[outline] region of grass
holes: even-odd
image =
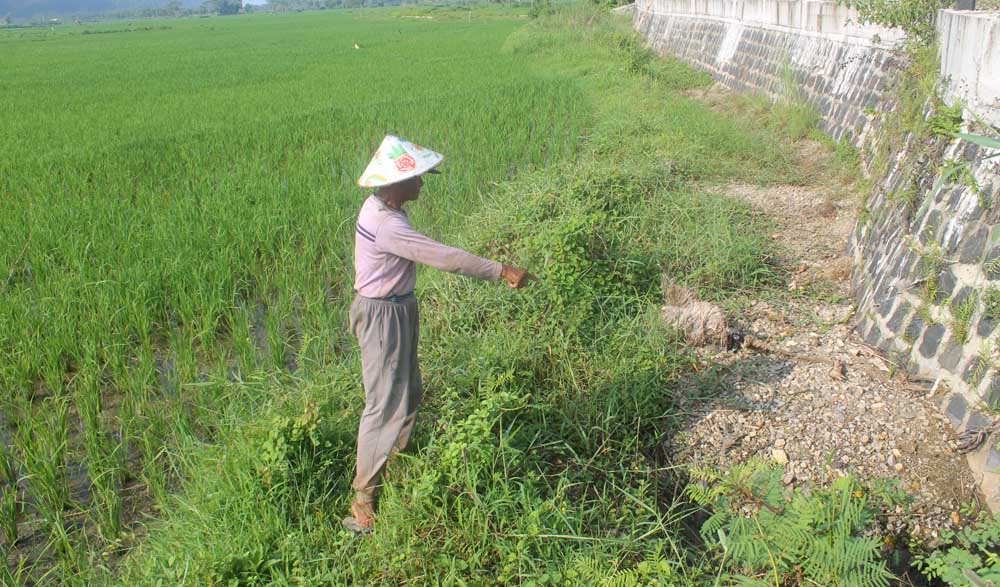
[[[983,315],[995,320],[1000,319],[1000,289],[993,287],[988,287],[983,293]]]
[[[750,133],[771,133],[802,145],[805,139],[821,144],[814,154],[800,153],[792,160],[787,161],[787,165],[779,176],[770,178],[761,176],[756,179],[763,183],[781,182],[802,185],[816,182],[819,177],[824,182],[834,181],[838,192],[857,194],[859,198],[871,187],[863,176],[860,153],[849,142],[838,142],[823,133],[817,126],[819,119],[818,113],[805,103],[799,92],[788,89],[775,101],[760,93],[736,93],[716,88],[698,90],[694,92],[705,103],[724,116],[727,121]],[[773,161],[785,156],[770,153]],[[792,81],[788,81],[784,87],[791,87]]]
[[[940,243],[930,238],[922,245],[918,239],[911,236],[908,240],[908,248],[918,256],[919,262],[918,267],[919,283],[921,287],[921,297],[924,302],[933,305],[937,305],[942,301],[939,289],[939,278],[946,265],[946,261],[943,248]]]
[[[905,208],[909,217],[922,208],[920,197],[927,186],[922,185],[924,178],[936,176],[939,171],[942,142],[933,140],[956,130],[961,121],[961,106],[948,107],[941,99],[939,87],[940,67],[937,44],[915,40],[904,48],[904,55],[907,62],[905,74],[901,75],[892,89],[894,108],[887,112],[876,113],[879,117],[879,134],[866,148],[871,156],[870,175],[875,178],[885,177],[893,168],[898,168],[905,179],[900,188],[887,197]],[[893,153],[903,144],[909,145],[902,161],[895,161]],[[930,200],[925,196],[923,206]]]
[[[41,585],[441,584],[599,584],[615,577],[687,585],[701,580],[710,562],[692,546],[691,509],[676,491],[680,480],[662,447],[682,418],[678,405],[712,393],[717,381],[708,371],[690,380],[693,359],[656,317],[662,271],[713,300],[754,293],[775,282],[766,229],[745,206],[711,192],[717,182],[794,182],[794,155],[783,136],[715,112],[683,94],[710,81],[677,61],[655,59],[623,23],[578,6],[520,28],[513,20],[413,19],[334,13],[195,20],[104,35],[6,33],[0,43],[16,65],[4,95],[23,115],[0,125],[1,187],[15,196],[13,213],[0,218],[0,268],[9,268],[0,289],[0,384],[13,392],[0,406],[7,421],[26,421],[14,440],[13,457],[29,481],[31,526],[46,535],[41,550],[15,549],[11,559]],[[542,282],[523,292],[426,271],[418,283],[423,313],[422,362],[428,394],[413,453],[400,456],[382,501],[378,533],[361,542],[340,529],[338,518],[346,512],[358,410],[363,404],[356,349],[344,322],[350,291],[351,224],[361,197],[351,184],[387,129],[446,153],[446,173],[433,179],[412,211],[415,224],[435,236],[534,271]],[[150,522],[136,527],[126,486],[142,489]],[[85,467],[88,499],[65,476],[78,465]]]
[[[787,136],[793,140],[800,140],[813,135],[816,131],[821,118],[818,112],[808,104],[805,95],[801,89],[802,83],[797,77],[790,63],[785,63],[781,72],[781,97],[773,106],[776,116],[767,118],[781,121],[782,128]]]
[[[978,294],[974,292],[968,296],[960,303],[951,303],[951,311],[952,319],[950,323],[952,338],[960,344],[965,344],[968,339],[971,322],[979,303],[979,298]]]

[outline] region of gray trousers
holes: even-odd
[[[356,296],[350,310],[350,326],[360,345],[366,404],[360,420],[358,435],[356,475],[352,485],[357,493],[357,499],[372,501],[380,490],[382,473],[390,454],[406,448],[413,430],[417,410],[422,398],[422,387],[417,354],[419,323],[417,300],[412,296],[398,302],[379,300]]]

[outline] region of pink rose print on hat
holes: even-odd
[[[406,172],[415,169],[416,165],[416,161],[408,154],[406,154],[401,156],[395,161],[395,165],[398,171],[402,172]]]

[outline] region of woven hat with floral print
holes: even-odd
[[[443,155],[415,144],[393,135],[387,135],[382,142],[371,161],[357,182],[359,187],[366,188],[374,188],[394,184],[425,173],[438,173],[435,168],[444,160]]]

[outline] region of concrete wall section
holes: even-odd
[[[830,1],[822,0],[642,0],[635,5],[638,16],[659,15],[686,15],[725,21],[734,21],[751,26],[774,27],[806,35],[813,34],[822,35],[832,40],[884,46],[891,46],[902,40],[903,36],[900,32],[876,26],[864,26],[856,23],[856,13],[850,9]]]
[[[957,431],[988,427],[1000,402],[1000,318],[986,308],[985,300],[1000,288],[1000,226],[1000,171],[996,163],[982,161],[991,151],[966,142],[938,139],[933,147],[906,144],[886,177],[878,184],[866,203],[865,217],[859,221],[852,244],[855,261],[853,276],[859,319],[857,327],[866,340],[909,371],[948,391],[940,405]],[[907,206],[896,199],[903,190],[912,189],[913,173],[904,154],[927,148],[938,160],[968,162],[972,181],[949,184],[936,193],[932,188],[939,175],[932,173],[920,176],[916,203]],[[995,438],[969,459],[982,476],[982,487],[993,508],[1000,506],[1000,457]],[[968,302],[969,317],[960,319],[960,309]]]
[[[941,69],[947,95],[953,101],[960,101],[973,113],[995,127],[1000,127],[1000,17],[995,13],[972,13],[963,11],[943,10],[938,15],[937,27],[940,37]]]
[[[827,22],[832,13],[839,14],[843,7],[827,3],[765,0],[651,0],[648,4],[637,3],[633,22],[658,52],[676,56],[710,73],[724,84],[737,90],[762,92],[774,99],[788,98],[806,101],[822,115],[821,126],[828,134],[860,146],[870,131],[874,112],[887,108],[886,87],[900,69],[897,55],[879,39],[878,32],[897,39],[896,34],[869,27],[833,26]],[[824,27],[837,32],[823,33]]]
[[[1000,317],[986,308],[986,299],[1000,291],[1000,216],[1000,159],[986,159],[996,151],[945,136],[918,144],[911,138],[891,150],[894,160],[886,175],[877,182],[856,229],[851,251],[855,254],[854,288],[860,319],[858,326],[864,337],[915,374],[949,390],[941,406],[957,431],[988,427],[1000,405]],[[946,103],[963,106],[964,130],[997,137],[1000,111],[1000,14],[940,11],[937,23],[941,53],[942,86]],[[970,464],[982,474],[982,487],[994,510],[1000,506],[1000,455],[994,438],[970,457]],[[970,172],[934,191],[945,164],[967,164]]]

